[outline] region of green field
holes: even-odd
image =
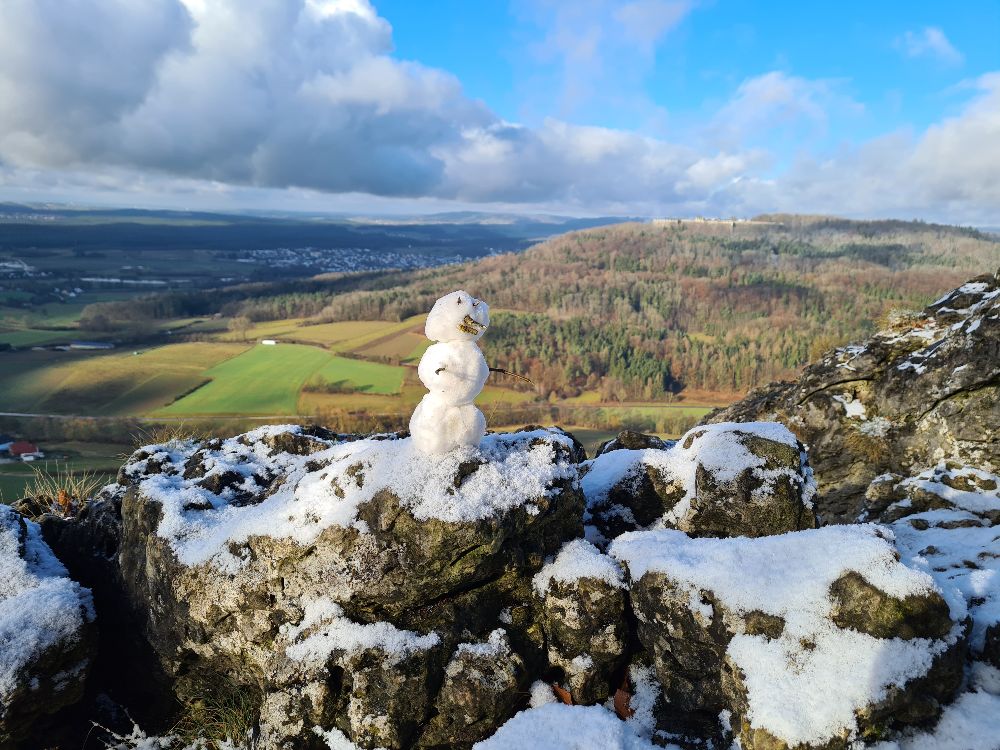
[[[203,377],[212,381],[157,412],[165,416],[183,416],[197,414],[295,414],[298,394],[303,384],[330,359],[330,355],[322,349],[302,345],[283,344],[278,346],[257,346],[204,372]]]
[[[293,415],[297,413],[299,393],[305,383],[311,379],[321,377],[330,382],[343,382],[346,387],[377,394],[390,394],[399,392],[403,377],[402,368],[333,356],[325,349],[297,344],[280,344],[276,346],[257,346],[204,372],[203,377],[212,381],[157,412],[164,416],[181,416],[201,414],[268,414]]]
[[[28,347],[60,343],[66,343],[80,337],[75,331],[30,329],[21,329],[19,330],[0,331],[0,344],[8,344],[16,348]]]
[[[0,411],[107,416],[142,414],[166,405],[179,395],[196,387],[205,380],[205,370],[244,351],[244,345],[207,343],[179,344],[145,350],[136,354],[131,351],[93,352],[30,351],[0,353],[3,370],[0,376]]]
[[[341,383],[352,390],[376,394],[396,394],[400,392],[404,375],[404,368],[349,358],[334,356],[313,375],[313,379],[319,379],[332,383]]]

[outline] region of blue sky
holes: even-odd
[[[1000,2],[803,3],[732,0],[519,0],[483,2],[388,0],[69,0],[6,0],[0,8],[0,200],[53,200],[150,206],[409,212],[467,209],[658,215],[743,215],[778,209],[1000,225]]]

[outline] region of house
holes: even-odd
[[[8,451],[9,455],[14,458],[19,458],[23,461],[31,461],[37,458],[43,458],[44,454],[37,445],[26,441],[17,441],[10,444]]]
[[[277,344],[277,341],[273,339],[263,339],[259,342],[263,345],[273,346]]]

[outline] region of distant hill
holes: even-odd
[[[1000,238],[972,229],[904,221],[864,221],[782,215],[758,217],[754,222],[668,220],[601,227],[558,236],[520,254],[491,257],[472,263],[409,273],[385,288],[337,295],[320,316],[322,320],[403,318],[426,310],[438,295],[460,287],[487,300],[498,311],[483,343],[491,363],[524,372],[546,389],[564,397],[582,389],[599,390],[605,399],[656,398],[688,388],[740,394],[757,385],[791,376],[814,355],[830,345],[869,335],[879,318],[895,308],[919,309],[967,277],[1000,267]]]

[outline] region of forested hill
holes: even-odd
[[[969,229],[900,221],[857,222],[819,217],[769,216],[750,222],[669,221],[613,225],[564,234],[517,254],[500,255],[465,264],[409,272],[321,277],[309,281],[234,287],[223,292],[173,293],[130,302],[91,305],[80,324],[128,325],[147,317],[202,315],[213,312],[259,320],[306,316],[317,322],[345,320],[398,320],[426,311],[440,295],[460,287],[488,301],[495,313],[483,345],[490,363],[529,375],[543,394],[569,397],[585,391],[600,394],[602,401],[662,399],[673,393],[707,390],[731,397],[772,380],[790,377],[815,354],[835,344],[865,337],[892,310],[918,309],[971,276],[1000,267],[1000,238]]]
[[[460,287],[487,300],[497,312],[483,344],[490,362],[528,374],[547,391],[570,396],[577,388],[598,389],[605,398],[656,398],[685,387],[739,393],[772,380],[790,377],[815,353],[837,343],[863,337],[892,309],[917,309],[974,274],[995,270],[1000,263],[999,238],[968,229],[899,221],[859,222],[818,217],[768,216],[753,222],[662,222],[625,224],[564,234],[521,253],[412,274],[406,281],[390,288],[341,294],[321,313],[324,320],[402,318],[428,309],[439,294]]]

